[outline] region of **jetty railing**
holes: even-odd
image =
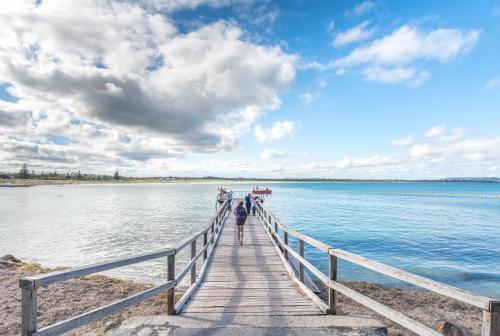
[[[96,321],[127,307],[167,291],[167,313],[173,315],[182,308],[202,280],[213,252],[213,247],[217,241],[222,227],[226,221],[229,210],[229,203],[225,201],[210,220],[208,226],[192,235],[174,247],[91,265],[27,277],[20,279],[20,285],[22,296],[22,321],[21,332],[22,336],[40,336],[59,335],[80,326]],[[41,329],[37,329],[37,289],[51,284],[75,278],[159,258],[167,256],[167,282],[115,302],[61,322],[47,326]],[[175,276],[176,255],[188,245],[191,245],[191,260],[179,275]],[[191,284],[179,300],[175,303],[175,290],[181,281],[189,272],[191,277]],[[204,260],[199,273],[197,275],[196,263],[202,255]],[[197,250],[196,242],[203,235],[203,245],[201,249]]]
[[[337,308],[337,292],[348,297],[405,328],[419,335],[426,336],[443,336],[440,333],[344,285],[337,281],[337,262],[339,258],[374,271],[449,297],[482,309],[482,336],[500,336],[500,300],[473,294],[458,288],[407,272],[343,250],[330,247],[329,245],[293,230],[284,225],[266,208],[258,202],[257,211],[263,225],[277,248],[281,251],[280,256],[287,266],[290,258],[295,258],[299,264],[298,276],[288,267],[289,272],[293,279],[314,302],[327,314],[336,314]],[[326,275],[304,257],[305,242],[326,254],[329,266],[329,274]],[[314,293],[304,285],[305,267],[328,287],[328,304],[324,302]],[[289,235],[298,239],[298,253],[289,244]]]

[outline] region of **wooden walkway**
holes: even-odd
[[[214,314],[263,315],[325,315],[322,311],[293,284],[277,251],[257,216],[249,216],[245,225],[244,238],[244,244],[240,246],[236,237],[235,215],[231,213],[228,220],[224,226],[218,243],[215,248],[212,260],[205,276],[200,285],[180,313],[182,315],[190,315],[209,316]]]

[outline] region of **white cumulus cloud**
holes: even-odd
[[[342,32],[339,32],[331,44],[334,46],[338,47],[365,40],[371,37],[376,29],[367,27],[371,21],[367,20],[352,28]]]
[[[405,147],[413,144],[415,140],[415,139],[413,135],[409,135],[406,137],[398,139],[394,139],[390,144],[393,146],[400,147]]]
[[[310,103],[316,101],[319,96],[319,92],[314,93],[312,92],[305,92],[301,94],[300,93],[299,98],[302,100],[307,103]]]
[[[278,158],[282,158],[286,156],[286,154],[284,151],[271,149],[270,148],[266,148],[261,152],[260,157],[263,160],[274,159]]]
[[[429,60],[445,63],[470,50],[478,41],[480,34],[478,30],[465,31],[460,29],[453,29],[441,28],[427,32],[421,31],[417,27],[409,25],[403,25],[392,33],[367,44],[356,48],[346,56],[331,62],[328,67],[335,67],[344,71],[355,66],[365,66],[363,73],[366,79],[390,83],[406,81],[418,85],[426,81],[430,76],[429,72],[417,68],[416,62],[420,61]]]
[[[363,15],[369,12],[375,8],[376,4],[372,1],[363,1],[355,6],[352,10],[346,12],[347,15],[352,13],[356,15]]]
[[[283,51],[279,45],[262,45],[244,38],[245,30],[231,23],[222,21],[200,26],[180,32],[168,15],[169,11],[205,5],[217,7],[232,4],[236,1],[157,1],[153,0],[136,2],[91,0],[73,1],[54,0],[36,1],[0,1],[0,80],[9,87],[9,92],[18,99],[14,102],[0,101],[0,126],[3,136],[4,162],[16,163],[22,158],[8,148],[14,147],[7,139],[17,139],[25,149],[44,148],[43,155],[33,155],[32,164],[76,165],[77,152],[94,153],[104,162],[128,165],[152,159],[164,159],[195,152],[219,152],[237,148],[239,137],[247,131],[262,113],[279,108],[281,103],[280,96],[294,82],[296,57]],[[55,146],[65,146],[66,152]]]
[[[442,126],[436,126],[431,128],[425,133],[425,137],[428,138],[436,138],[441,136],[445,134],[446,130],[446,127]]]
[[[272,124],[271,128],[265,129],[260,125],[257,125],[254,129],[254,135],[257,141],[261,143],[265,143],[284,138],[288,138],[292,137],[295,131],[296,127],[296,123],[292,121],[280,121]]]
[[[406,83],[411,86],[417,86],[421,85],[427,81],[430,77],[429,72],[411,67],[402,67],[386,68],[379,66],[372,66],[374,67],[369,67],[363,70],[362,73],[366,80],[371,81],[375,81],[392,84],[402,83]]]
[[[499,88],[500,86],[500,78],[496,77],[494,77],[492,78],[486,82],[485,87],[488,89],[492,89]]]

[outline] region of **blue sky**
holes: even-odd
[[[146,175],[369,178],[436,178],[458,176],[500,176],[500,1],[453,2],[353,1],[145,0],[136,2],[88,0],[75,4],[53,0],[29,1],[1,5],[0,21],[5,29],[0,35],[5,42],[0,51],[0,170],[14,170],[24,161],[37,170],[80,170],[92,173],[108,173],[117,169],[128,175]]]

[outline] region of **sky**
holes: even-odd
[[[199,176],[293,178],[386,178],[403,179],[500,176],[500,0],[456,1],[374,1],[168,0],[76,0],[0,1],[0,171],[17,171],[24,162],[33,170],[111,174],[116,170],[127,176]]]

